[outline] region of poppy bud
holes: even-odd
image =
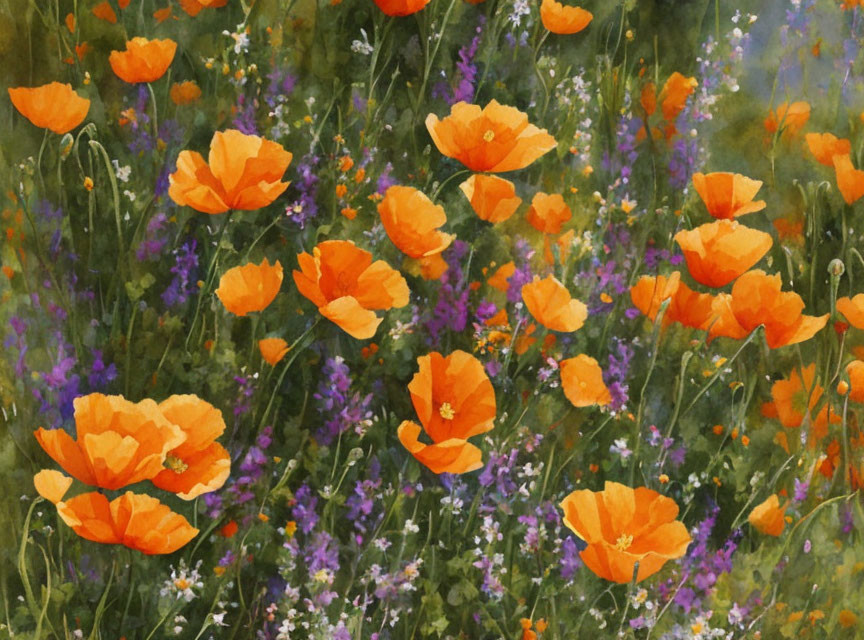
[[[62,138],[60,144],[60,149],[61,159],[64,160],[69,156],[73,147],[74,142],[74,138],[70,133],[66,133]]]
[[[348,464],[352,465],[364,457],[364,451],[359,447],[355,447],[349,452],[348,457]]]
[[[844,274],[845,270],[845,266],[843,262],[839,259],[835,258],[829,263],[828,267],[828,271],[830,275],[836,278],[840,277]]]

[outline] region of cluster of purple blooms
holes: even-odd
[[[162,294],[162,302],[169,308],[177,307],[183,304],[198,292],[197,286],[199,261],[197,251],[197,241],[192,238],[173,251],[175,262],[170,271],[173,275],[171,282]]]
[[[433,343],[437,342],[444,331],[462,332],[467,324],[469,291],[467,279],[464,274],[461,262],[468,252],[468,244],[461,240],[457,240],[442,254],[449,268],[440,278],[441,285],[438,292],[438,297],[435,307],[425,321],[425,326]]]
[[[373,395],[369,394],[362,396],[357,392],[351,393],[352,383],[351,371],[342,358],[338,356],[334,358],[327,358],[322,369],[322,377],[317,391],[313,396],[316,402],[318,411],[324,421],[323,425],[316,431],[316,441],[323,446],[328,446],[343,433],[360,425],[372,417],[370,407]]]

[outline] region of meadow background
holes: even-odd
[[[864,638],[864,571],[861,420],[864,384],[864,262],[861,251],[864,125],[864,16],[857,0],[583,0],[593,17],[577,34],[550,33],[536,2],[516,1],[278,0],[1,0],[0,5],[0,263],[0,411],[0,635],[12,638],[243,638],[286,639],[533,638]],[[81,431],[74,400],[120,394],[133,404],[189,393],[221,411],[230,475],[187,501],[139,476],[130,490],[158,498],[198,533],[177,550],[99,544],[78,535],[60,513],[80,494],[94,490],[116,499],[128,487],[75,482],[66,497],[33,487],[37,472],[68,470],[45,453],[34,430]],[[426,117],[444,119],[459,100],[485,107],[491,100],[516,108],[554,140],[518,169],[503,173],[522,202],[504,222],[482,221],[460,187],[473,173],[432,139]],[[409,452],[398,436],[403,421],[423,422],[409,387],[427,354],[468,353],[477,367],[442,384],[448,394],[474,383],[495,406],[471,440],[483,459],[438,473]],[[299,255],[333,240],[353,242],[403,277],[410,296],[379,311],[372,337],[356,338],[329,320],[295,283]],[[181,151],[207,154],[215,133],[229,130],[266,139],[294,155],[286,168],[270,157],[258,170],[291,185],[257,207],[205,213],[169,194]],[[770,246],[748,263],[749,238],[701,254],[708,271],[762,269],[798,297],[775,300],[764,286],[706,285],[683,255],[675,234],[715,222],[718,210],[694,189],[694,173],[731,172],[763,182],[755,198],[767,205],[737,220]],[[673,502],[690,543],[670,552],[655,520],[641,511],[621,530],[614,505],[566,524],[564,498],[616,487],[646,488]],[[89,100],[86,117],[62,135],[34,125],[13,105],[6,88],[35,87],[57,81]],[[125,82],[108,61],[134,37],[176,41],[167,69],[151,82]],[[445,210],[447,240],[411,226],[433,206],[410,204],[393,228],[385,230],[379,207],[394,184],[417,189]],[[585,558],[587,543],[634,569],[634,537],[645,536],[640,553],[667,553],[652,576],[615,581]],[[214,293],[228,270],[267,259],[285,272],[269,300],[243,278],[234,283],[235,309]],[[537,276],[565,287],[538,295],[545,310],[529,309],[523,288]],[[732,306],[735,326],[717,336],[718,316],[695,318],[716,300]],[[559,214],[532,202],[538,192],[559,195],[570,215]],[[462,408],[435,404],[431,420],[460,420]],[[456,137],[493,143],[489,123]],[[158,463],[177,473],[187,464],[163,451]],[[819,321],[795,339],[802,310]],[[560,363],[582,358],[568,386]],[[68,112],[72,100],[53,100],[47,111]],[[824,132],[850,142],[844,145],[805,136]],[[244,146],[230,144],[224,158],[242,157]],[[686,285],[665,287],[675,270]]]

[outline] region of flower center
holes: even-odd
[[[483,137],[484,141],[489,142],[493,141],[495,137],[495,133],[493,130],[489,129],[483,135]]]
[[[633,541],[633,535],[622,534],[617,540],[615,545],[615,549],[619,551],[626,551],[631,545]]]
[[[190,585],[189,581],[183,578],[179,578],[174,581],[175,587],[180,590],[186,590]]]
[[[181,459],[174,456],[168,455],[165,461],[165,466],[173,471],[178,474],[180,474],[184,472],[188,469],[188,465]]]
[[[455,412],[449,402],[445,402],[440,405],[439,409],[439,413],[442,418],[446,420],[452,420],[455,416]]]

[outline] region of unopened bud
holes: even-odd
[[[843,275],[845,271],[845,266],[843,262],[839,259],[835,258],[829,263],[828,267],[828,271],[831,276],[840,278],[839,277]]]

